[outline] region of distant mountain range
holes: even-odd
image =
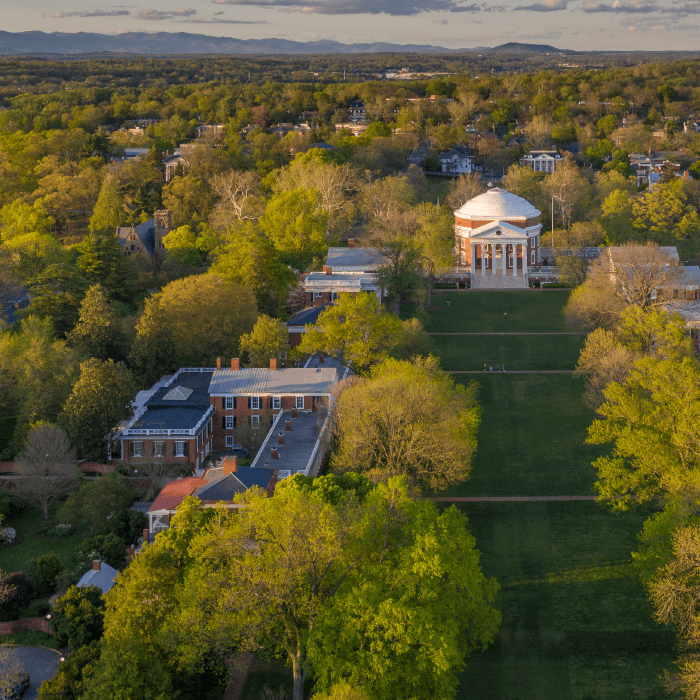
[[[93,33],[48,33],[37,31],[15,33],[0,31],[0,55],[93,54],[316,54],[386,53],[463,53],[467,52],[520,54],[555,53],[574,53],[545,45],[510,43],[494,48],[480,47],[475,48],[451,49],[437,46],[409,44],[405,45],[380,42],[363,44],[345,44],[331,40],[304,42],[299,42],[273,38],[267,39],[242,39],[209,36],[200,34],[159,32],[155,33],[131,32],[112,35]]]

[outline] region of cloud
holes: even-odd
[[[136,19],[157,21],[173,19],[179,17],[188,17],[196,14],[196,10],[189,8],[184,8],[169,11],[151,10],[143,10],[137,17]]]
[[[195,18],[178,20],[180,23],[203,24],[237,24],[241,25],[260,24],[267,24],[267,21],[248,21],[217,18],[212,17],[208,18]],[[216,13],[220,15],[224,13]]]
[[[533,4],[525,6],[519,6],[512,9],[520,11],[548,12],[566,10],[571,1],[572,0],[544,0],[541,2],[537,2]]]
[[[219,11],[214,13],[214,16],[217,16],[225,14],[224,11]]]
[[[694,15],[700,14],[700,4],[694,3],[676,3],[669,5],[662,5],[655,3],[645,2],[638,0],[631,0],[628,2],[622,2],[622,0],[615,0],[611,5],[595,2],[590,2],[581,8],[583,12],[588,14],[601,13],[635,14],[642,15],[654,13],[683,16]]]
[[[396,16],[407,16],[436,11],[465,12],[500,11],[503,7],[491,8],[484,3],[464,5],[466,0],[318,0],[310,5],[309,0],[210,0],[214,4],[220,5],[251,6],[269,8],[297,10],[306,13],[333,15],[356,14],[384,14]]]
[[[62,18],[79,17],[83,18],[88,17],[105,17],[130,15],[129,10],[91,10],[87,11],[79,11],[63,12],[59,11],[58,13],[51,16],[53,18]]]

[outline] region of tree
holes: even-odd
[[[56,636],[55,640],[59,646],[70,646],[73,651],[100,639],[103,632],[103,624],[105,605],[105,601],[101,591],[97,586],[90,585],[79,588],[73,585],[56,601],[52,614],[51,626]]]
[[[126,554],[126,547],[123,541],[114,533],[110,533],[105,535],[97,535],[91,538],[84,539],[81,545],[81,551],[86,555],[89,562],[97,560],[104,561],[111,566],[118,567],[124,562]]]
[[[167,251],[167,267],[173,267],[196,268],[201,266],[203,262],[201,248],[197,237],[190,225],[185,225],[172,230],[163,238],[163,244]]]
[[[581,175],[578,167],[568,154],[558,166],[554,172],[546,177],[544,185],[545,189],[558,205],[559,211],[562,218],[563,228],[568,229],[571,223],[573,213],[576,207],[588,194],[589,187],[587,181]]]
[[[16,676],[20,673],[24,672],[24,665],[19,662],[18,656],[13,647],[2,645],[0,648],[0,695],[10,697],[10,692],[14,687],[17,681]]]
[[[49,506],[60,501],[76,488],[78,471],[74,452],[61,429],[48,423],[38,423],[31,429],[25,449],[15,461],[15,470],[21,478],[16,481],[16,492],[19,497],[31,505],[39,506],[43,511],[45,522],[49,517]]]
[[[603,241],[604,233],[595,223],[585,222],[578,222],[573,224],[568,231],[562,231],[557,241],[556,263],[560,268],[560,280],[567,283],[573,287],[578,286],[584,282],[587,276],[589,267],[594,256],[598,252],[597,248]]]
[[[594,464],[598,471],[597,488],[600,498],[609,500],[614,509],[624,510],[634,503],[642,504],[658,497],[674,497],[688,492],[697,493],[700,473],[700,461],[696,448],[700,418],[700,364],[687,357],[680,361],[644,358],[636,362],[623,384],[612,382],[605,391],[606,402],[597,410],[600,418],[591,425],[587,442],[591,444],[614,444],[612,455],[598,458]]]
[[[16,199],[0,209],[0,220],[3,244],[17,237],[32,233],[43,235],[48,234],[55,222],[48,214],[41,199],[37,199],[32,206],[20,199]]]
[[[79,317],[79,307],[88,285],[86,281],[76,269],[64,264],[52,264],[28,283],[32,298],[25,315],[32,315],[50,320],[56,332],[63,336],[72,329]]]
[[[41,700],[77,700],[82,697],[92,673],[94,663],[99,660],[101,649],[99,643],[94,641],[86,646],[74,647],[72,652],[65,662],[61,663],[56,673],[51,680],[42,682],[37,697]],[[79,589],[84,592],[91,587]]]
[[[273,316],[280,314],[286,305],[290,289],[296,280],[296,275],[289,267],[281,262],[279,255],[267,239],[259,227],[251,221],[242,226],[235,226],[227,233],[225,245],[217,252],[217,257],[208,272],[224,277],[230,282],[250,288],[254,295],[260,312]]]
[[[105,461],[109,458],[110,440],[120,421],[130,417],[132,411],[131,402],[136,393],[136,389],[132,375],[124,365],[110,360],[103,362],[96,358],[92,358],[80,364],[80,376],[67,400],[59,420],[80,456]]]
[[[375,295],[362,293],[355,295],[340,293],[337,305],[327,309],[321,314],[315,326],[307,326],[297,350],[300,354],[311,354],[322,352],[340,359],[357,372],[366,372],[370,366],[384,359],[402,338],[403,330],[400,320],[382,309]]]
[[[333,685],[328,692],[321,692],[313,694],[313,700],[370,700],[370,697],[363,689],[345,682],[341,682]]]
[[[25,283],[34,279],[50,265],[59,263],[62,257],[62,246],[52,235],[42,234],[32,232],[19,235],[3,243],[0,253],[4,254],[0,259],[0,263]]]
[[[31,561],[28,573],[28,577],[34,586],[36,593],[40,596],[52,594],[55,590],[57,578],[63,573],[63,566],[55,553],[52,552],[47,554],[42,555]]]
[[[691,338],[685,334],[685,320],[680,314],[670,313],[659,307],[645,308],[637,306],[630,306],[622,313],[619,336],[622,343],[630,352],[637,355],[652,356],[662,359],[680,360],[684,357],[693,357],[695,353]]]
[[[125,508],[129,508],[135,499],[134,492],[125,483],[123,477],[117,474],[113,473],[82,485],[80,489],[69,496],[59,513],[61,521],[73,524],[77,528],[89,527],[89,533],[103,534],[111,527],[111,516]]]
[[[317,190],[298,189],[284,192],[271,198],[260,221],[261,227],[269,240],[284,261],[305,269],[315,257],[322,257],[327,250],[326,233],[328,216],[319,210],[320,198]]]
[[[486,191],[486,187],[483,183],[481,176],[475,172],[467,174],[461,175],[455,180],[451,182],[446,199],[446,203],[453,209],[457,209],[470,200]]]
[[[188,648],[195,647],[203,636],[218,649],[257,649],[262,645],[287,656],[292,666],[295,700],[302,700],[305,676],[310,668],[326,688],[342,679],[368,688],[372,697],[386,697],[386,687],[399,681],[416,698],[441,697],[456,686],[456,674],[469,650],[486,645],[494,635],[500,616],[491,606],[497,585],[483,576],[464,518],[453,508],[441,515],[431,502],[410,500],[401,479],[376,487],[361,502],[352,490],[336,506],[324,500],[321,493],[296,478],[277,490],[273,500],[257,489],[239,498],[245,505],[245,517],[226,517],[219,526],[199,537],[192,550],[195,561],[185,580],[182,612],[171,623]],[[339,632],[343,617],[350,612],[354,600],[361,609],[348,625],[348,635]],[[417,570],[410,562],[427,555],[434,566]]]
[[[441,371],[437,359],[430,358],[416,358],[411,362],[387,360],[372,369],[369,377],[356,380],[341,393],[336,404],[337,448],[331,459],[332,468],[342,473],[353,469],[369,475],[374,479],[383,480],[398,475],[404,476],[411,488],[420,493],[442,490],[467,478],[476,446],[476,434],[480,418],[475,386],[455,385],[452,379]]]
[[[163,205],[173,213],[173,225],[177,227],[206,221],[212,208],[213,198],[211,191],[205,182],[191,174],[174,178],[171,182],[164,186],[162,195]]]
[[[411,360],[415,357],[426,357],[432,354],[433,347],[433,343],[429,335],[425,330],[421,322],[418,318],[413,318],[402,321],[403,330],[403,334],[401,339],[398,343],[391,351],[391,356],[400,360]]]
[[[416,234],[415,241],[419,250],[420,261],[427,290],[426,304],[430,307],[432,299],[432,291],[436,277],[440,277],[453,269],[455,264],[454,253],[454,215],[448,207],[438,207],[428,204],[424,204],[418,208],[419,228]]]
[[[220,228],[226,229],[235,222],[258,219],[264,209],[264,202],[260,186],[260,179],[258,174],[252,171],[241,171],[231,170],[224,173],[220,173],[214,176],[211,181],[212,190],[220,198],[214,214],[217,223]]]
[[[99,285],[93,285],[88,290],[81,304],[79,320],[73,329],[67,336],[68,341],[83,357],[94,357],[102,360],[113,359],[118,360],[123,357],[126,343],[126,338],[121,328],[121,319],[108,302],[104,289]]]
[[[605,232],[608,245],[618,245],[628,243],[636,238],[637,232],[633,224],[633,201],[628,191],[620,189],[616,189],[609,194],[602,203],[601,209],[600,224]]]
[[[179,366],[212,366],[218,357],[237,357],[239,353],[239,341],[242,334],[251,331],[257,318],[257,312],[255,300],[250,289],[234,284],[215,274],[208,274],[176,280],[163,287],[159,303],[173,340],[175,357]]]
[[[127,271],[125,257],[114,231],[92,231],[80,246],[80,255],[76,264],[79,270],[85,278],[94,284],[101,284],[112,296],[125,297],[125,286],[127,278]]]
[[[114,238],[117,227],[126,223],[128,216],[124,201],[124,197],[117,177],[115,173],[110,173],[104,179],[90,219],[90,233],[103,232],[108,233]]]
[[[288,332],[285,324],[262,314],[257,320],[252,332],[241,335],[240,345],[241,351],[247,355],[250,367],[268,367],[270,358],[281,360],[285,354],[288,342]]]
[[[150,385],[157,381],[162,375],[176,369],[175,345],[172,333],[165,312],[160,303],[161,294],[155,294],[145,299],[144,308],[136,324],[136,336],[133,343],[129,360],[130,366],[142,382]]]

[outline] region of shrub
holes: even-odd
[[[33,597],[34,592],[34,588],[31,582],[23,572],[16,572],[7,575],[0,580],[0,586],[3,587],[7,586],[13,589],[6,598],[0,605],[0,621],[7,621],[17,619],[23,609],[29,605]]]
[[[50,606],[45,598],[40,598],[32,601],[22,612],[22,617],[26,618],[43,617],[51,611]]]
[[[148,526],[148,519],[143,513],[125,508],[114,514],[109,522],[109,531],[119,537],[125,546],[135,543],[142,534],[143,530]]]
[[[10,517],[21,511],[24,506],[23,502],[19,500],[16,496],[6,489],[2,489],[0,492],[0,516]]]
[[[124,542],[113,533],[106,535],[101,535],[84,540],[82,544],[82,550],[90,560],[99,559],[106,562],[112,566],[116,566],[125,560],[126,555]]]
[[[56,554],[52,553],[40,556],[31,562],[29,567],[28,576],[35,588],[38,595],[47,595],[54,592],[57,578],[63,573],[63,567]]]
[[[42,683],[37,696],[39,700],[75,700],[83,696],[88,681],[100,656],[101,648],[99,642],[94,642],[88,646],[85,646],[76,650],[59,667],[52,679]]]
[[[103,633],[105,602],[100,589],[95,586],[77,587],[72,585],[66,593],[57,600],[54,610],[51,623],[57,642],[61,646],[69,645],[72,649],[77,649],[101,638]]]

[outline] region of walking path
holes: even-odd
[[[513,335],[518,336],[531,336],[554,335],[571,335],[584,336],[588,334],[581,332],[475,332],[467,333],[445,332],[439,333],[428,333],[428,335],[435,336],[488,336],[492,335],[499,336],[509,336]]]
[[[427,499],[436,502],[476,502],[474,503],[482,502],[486,503],[491,502],[557,502],[580,501],[592,501],[596,500],[597,496],[513,496],[509,497],[434,497]]]

